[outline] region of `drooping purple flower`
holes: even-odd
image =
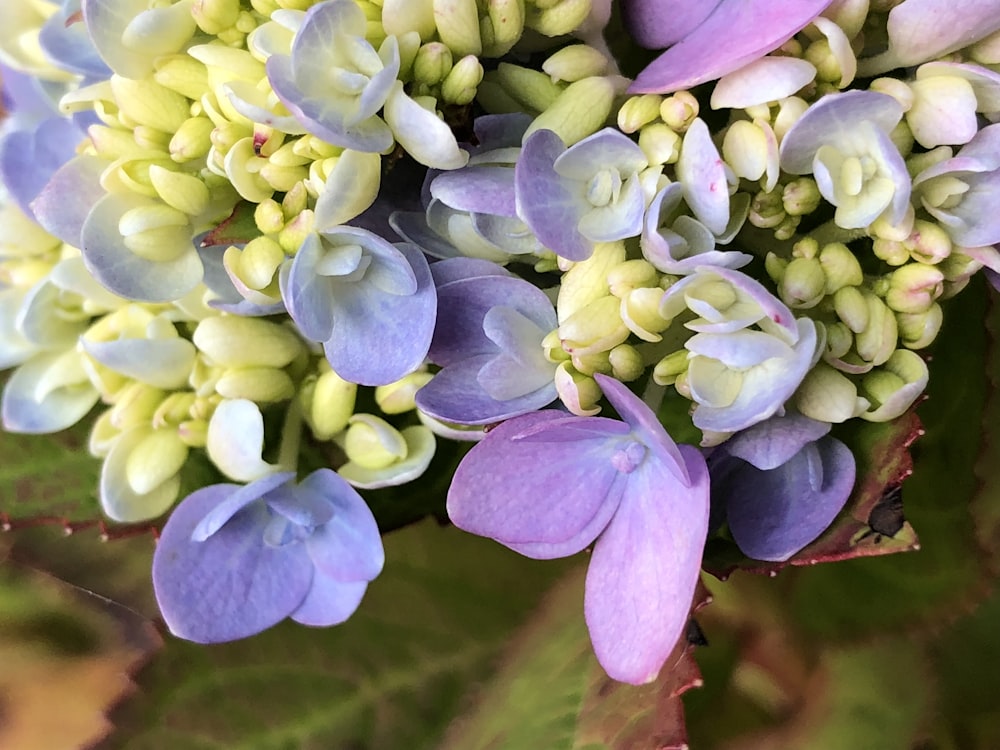
[[[197,490],[179,504],[165,525],[154,555],[152,572],[155,594],[167,626],[176,636],[202,643],[224,642],[254,635],[289,617],[305,625],[326,626],[343,623],[357,608],[368,585],[382,570],[384,554],[376,521],[360,495],[333,470],[320,469],[295,486],[293,473],[270,474],[248,485],[218,484]]]
[[[1000,242],[1000,213],[995,209],[1000,198],[1000,123],[984,127],[953,158],[942,161],[922,171],[913,180],[913,190],[925,209],[938,220],[955,243],[967,247],[989,246]]]
[[[422,411],[438,419],[459,424],[487,424],[538,409],[552,402],[557,396],[554,378],[556,366],[545,358],[542,339],[559,324],[549,297],[535,286],[486,261],[468,258],[454,258],[436,263],[430,267],[437,286],[438,313],[435,333],[428,354],[430,360],[444,368],[417,392],[416,403]]]
[[[493,539],[531,558],[548,559],[572,555],[594,544],[586,582],[585,615],[597,658],[612,678],[637,685],[655,678],[685,627],[698,577],[708,524],[708,472],[699,450],[674,443],[647,406],[617,380],[596,374],[597,381],[624,421],[600,417],[576,417],[551,409],[510,419],[491,431],[468,454],[457,469],[448,496],[448,514],[459,528]]]
[[[390,384],[416,369],[422,362],[430,345],[436,314],[436,293],[426,259],[417,247],[404,243],[394,245],[364,229],[348,226],[335,226],[309,235],[298,251],[292,263],[282,266],[280,278],[281,293],[287,309],[303,336],[313,341],[322,342],[331,367],[343,378],[364,385]]]
[[[716,2],[692,3],[686,0],[623,0],[623,10],[630,33],[639,43],[652,48],[673,45],[642,71],[629,89],[630,93],[667,93],[711,81],[738,69],[777,48],[805,27],[830,4],[832,0],[786,0],[780,3],[762,2],[758,0],[720,0]]]
[[[718,448],[709,461],[713,515],[725,516],[734,539],[745,555],[758,560],[784,561],[813,541],[827,528],[843,507],[852,492],[855,476],[855,462],[851,451],[840,441],[827,435],[831,425],[792,413],[776,416],[739,433]]]
[[[515,168],[515,189],[517,214],[545,246],[568,260],[584,260],[591,255],[596,244],[637,236],[641,231],[646,201],[639,175],[649,164],[639,146],[617,130],[606,128],[567,148],[557,133],[547,130],[534,131],[526,140]]]

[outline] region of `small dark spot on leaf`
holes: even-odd
[[[902,529],[905,521],[902,498],[902,486],[898,484],[889,488],[872,510],[868,519],[868,524],[875,533],[888,537],[892,537]]]
[[[685,632],[686,641],[690,644],[696,646],[708,646],[709,642],[698,622],[693,617],[688,620]]]

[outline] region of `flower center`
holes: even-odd
[[[629,474],[639,467],[646,455],[647,451],[646,446],[639,442],[630,440],[615,452],[611,460],[614,467],[620,472],[625,474]]]

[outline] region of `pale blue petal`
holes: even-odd
[[[327,627],[343,623],[356,611],[362,600],[368,586],[368,581],[343,583],[324,575],[316,569],[309,591],[299,607],[289,615],[294,620],[304,625],[316,627]]]
[[[817,421],[794,412],[789,412],[782,416],[774,416],[767,420],[737,433],[725,443],[722,449],[727,453],[751,464],[761,470],[771,470],[787,462],[807,444],[815,441],[827,434],[832,426],[828,423]]]

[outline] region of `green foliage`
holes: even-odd
[[[343,626],[313,630],[288,621],[250,640],[206,647],[171,639],[163,653],[140,676],[141,691],[115,719],[120,729],[104,747],[143,750],[149,748],[250,750],[260,748],[433,748],[450,720],[458,713],[473,686],[487,677],[505,640],[530,611],[553,577],[565,566],[527,560],[489,541],[426,522],[386,536],[387,564],[355,615]]]

